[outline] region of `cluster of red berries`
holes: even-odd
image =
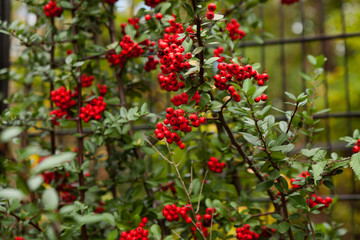
[[[222,162],[218,162],[220,161],[218,159],[214,157],[210,157],[208,163],[207,161],[207,165],[210,170],[211,171],[217,173],[222,173],[224,168],[226,167],[226,163]]]
[[[158,62],[159,64],[159,60],[155,59],[153,56],[149,56],[147,62],[146,62],[144,67],[145,71],[150,72],[151,70],[155,70],[157,67]]]
[[[82,87],[87,87],[91,86],[93,81],[94,81],[94,76],[90,75],[89,77],[86,73],[84,73],[81,75],[81,79]]]
[[[218,57],[220,58],[216,61],[220,62],[223,62],[225,59],[226,58],[219,55],[222,54],[224,50],[224,48],[220,46],[220,47],[217,48],[213,51],[214,55],[213,57]]]
[[[14,240],[24,240],[24,238],[23,237],[15,236]]]
[[[104,212],[105,208],[104,210],[104,202],[102,201],[100,201],[99,204],[95,209],[94,213],[100,213]]]
[[[133,25],[136,30],[138,30],[140,26],[139,24],[140,20],[138,17],[134,17],[136,18],[128,18],[128,24]],[[126,32],[125,34],[125,29],[127,25],[127,23],[123,23],[121,24],[122,32],[125,36]]]
[[[186,223],[189,224],[193,223],[193,219],[192,218],[188,216],[187,212],[191,211],[191,207],[188,203],[186,206],[180,207],[176,206],[176,204],[172,204],[170,205],[165,205],[162,212],[167,221],[172,222],[176,222],[180,220],[180,217],[185,220]],[[208,237],[209,233],[207,228],[206,227],[211,225],[211,220],[214,212],[215,213],[216,212],[215,208],[207,208],[206,210],[206,214],[203,215],[197,214],[194,221],[196,226],[192,226],[191,228],[191,232],[193,233],[195,240],[195,233],[197,229],[200,229],[203,233],[205,237]]]
[[[79,115],[79,118],[84,120],[85,122],[89,122],[91,119],[100,120],[102,116],[101,115],[102,112],[105,111],[106,104],[103,100],[103,97],[101,96],[97,97],[99,98],[95,98],[90,101],[85,107],[81,107],[81,111]]]
[[[305,178],[311,175],[309,173],[308,171],[304,171],[302,172],[298,175],[298,178]],[[293,182],[297,181],[299,181],[294,178],[291,178],[291,184],[292,188],[297,188],[301,186],[301,185],[294,184]]]
[[[253,100],[258,103],[259,101],[260,103],[260,99],[262,101],[266,101],[267,99],[267,95],[265,94],[260,95],[262,96],[258,96]]]
[[[170,190],[173,194],[176,194],[177,190],[176,192],[175,186],[175,182],[173,181],[167,183],[164,185],[160,184],[160,186],[161,190],[165,192],[165,190],[166,192],[169,188]]]
[[[58,107],[63,110],[66,110],[76,105],[76,101],[73,99],[71,98],[75,98],[77,95],[77,91],[73,92],[70,91],[72,90],[66,90],[66,88],[62,86],[58,89],[51,91],[51,99],[55,104]]]
[[[113,5],[119,0],[105,0],[105,2],[109,4]]]
[[[241,39],[245,36],[245,32],[244,31],[240,29],[240,23],[238,23],[236,19],[231,19],[229,23],[228,21],[226,28],[229,32],[230,37],[232,40]]]
[[[325,197],[324,199],[320,196],[315,196],[317,195],[313,194],[307,199],[308,206],[309,204],[310,208],[312,208],[319,204],[323,204],[325,205],[321,207],[317,210],[322,210],[324,208],[328,208],[329,206],[332,202],[333,201],[331,197]]]
[[[52,124],[55,125],[59,126],[61,124],[55,119],[61,119],[65,117],[66,118],[70,118],[69,112],[67,110],[59,109],[55,109],[57,110],[53,110],[50,112],[51,120]]]
[[[211,20],[212,19],[213,19],[215,15],[214,12],[216,9],[216,4],[212,3],[210,3],[207,8],[208,8],[208,11],[206,15],[207,19]]]
[[[219,63],[217,68],[220,70],[219,74],[214,75],[215,85],[219,90],[227,90],[234,100],[234,101],[239,102],[241,99],[240,95],[236,92],[235,88],[231,85],[227,84],[229,82],[233,82],[234,80],[241,81],[246,79],[253,78],[257,83],[260,86],[264,85],[264,81],[268,81],[269,77],[267,73],[259,74],[256,70],[252,69],[252,65],[239,66],[238,64],[234,63],[229,64],[225,63]],[[254,101],[258,102],[261,100],[266,101],[268,96],[262,95],[261,97],[257,97]]]
[[[107,86],[106,85],[102,85],[98,84],[97,86],[99,91],[99,93],[101,96],[105,96],[107,92]]]
[[[260,235],[268,239],[269,237],[270,239],[272,235],[276,233],[276,230],[275,229],[271,229],[265,226],[263,226],[262,229],[262,231]]]
[[[124,66],[126,59],[139,57],[144,51],[139,45],[139,44],[133,41],[129,35],[125,35],[121,42],[120,43],[122,50],[119,54],[116,53],[114,49],[110,50],[105,56],[110,66],[120,66],[121,69]]]
[[[281,3],[284,4],[292,4],[300,1],[298,0],[281,0]]]
[[[43,9],[47,17],[60,17],[63,11],[63,9],[62,8],[57,6],[55,1],[51,0],[50,0],[48,4],[45,5]]]
[[[165,0],[145,0],[145,5],[149,6],[153,8],[155,8],[159,3],[167,1]]]
[[[236,238],[239,240],[252,240],[259,239],[260,235],[259,234],[254,232],[250,230],[250,225],[246,224],[241,228],[237,228],[236,231]]]
[[[197,114],[192,114],[188,117],[184,116],[185,113],[183,109],[174,110],[173,108],[169,107],[166,111],[166,119],[162,122],[164,123],[158,122],[156,125],[155,133],[158,140],[162,140],[165,136],[167,142],[171,144],[171,143],[175,142],[181,149],[185,149],[185,144],[181,140],[178,134],[174,132],[171,132],[170,127],[174,131],[191,132],[193,127],[198,127],[202,124],[206,124],[206,117],[201,117],[199,118]],[[168,127],[163,125],[171,125]],[[189,124],[191,120],[191,125]]]
[[[168,91],[177,91],[185,87],[184,80],[183,76],[179,74],[181,70],[185,70],[190,68],[190,63],[186,60],[192,57],[191,53],[184,54],[184,47],[181,45],[185,38],[178,39],[178,35],[184,31],[182,24],[176,23],[175,18],[168,20],[170,26],[165,28],[165,32],[166,32],[163,36],[163,38],[158,40],[158,44],[159,48],[157,54],[160,60],[161,65],[160,68],[162,73],[158,75],[158,80],[161,88]],[[181,81],[178,81],[178,76]]]
[[[358,139],[356,145],[355,144],[352,148],[353,153],[358,153],[360,150],[360,139]]]
[[[146,240],[148,239],[149,231],[143,228],[148,222],[148,220],[145,216],[142,220],[137,228],[132,230],[126,231],[121,232],[120,236],[120,240]]]
[[[189,100],[189,97],[187,93],[182,93],[177,95],[176,95],[171,98],[171,102],[176,106],[179,106],[183,104],[188,104]],[[196,105],[198,105],[201,97],[199,94],[198,90],[193,97],[192,96],[191,101],[196,101]]]
[[[189,205],[181,207],[177,207],[176,204],[168,204],[170,205],[165,205],[162,212],[163,216],[165,217],[167,221],[171,222],[174,221],[179,221],[180,219],[180,215],[188,224],[188,220],[190,224],[192,221],[192,220],[189,216],[188,218],[187,211],[188,213],[191,209],[191,206]]]
[[[54,125],[59,125],[59,122],[56,121],[56,119],[60,119],[64,117],[69,118],[70,118],[70,116],[68,110],[72,107],[76,105],[76,101],[72,98],[77,98],[77,91],[71,92],[70,90],[66,90],[66,88],[62,86],[58,89],[51,91],[51,99],[59,109],[56,109],[50,112],[51,120]]]

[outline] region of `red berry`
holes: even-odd
[[[151,15],[147,14],[146,16],[145,14],[145,20],[147,21],[151,20]]]
[[[216,4],[212,3],[211,3],[208,5],[208,9],[210,12],[214,12],[216,9]]]
[[[161,20],[163,16],[161,13],[157,13],[156,15],[156,19]]]
[[[354,145],[352,149],[353,153],[358,153],[360,151],[360,147],[357,145],[355,145],[355,147]]]
[[[255,102],[259,102],[261,99],[259,96],[254,99]]]
[[[214,13],[212,12],[207,12],[206,17],[208,17],[206,18],[210,20],[214,18]]]
[[[266,101],[267,99],[267,95],[263,94],[262,94],[260,98],[261,98],[262,101]]]
[[[357,145],[360,146],[360,139],[357,140]]]
[[[188,53],[185,54],[185,58],[187,59],[191,59],[192,55],[192,54],[188,52]]]

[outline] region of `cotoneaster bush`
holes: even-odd
[[[307,84],[306,92],[295,95],[287,92],[289,111],[283,111],[271,106],[271,96],[266,95],[266,90],[277,76],[272,76],[250,56],[243,55],[239,45],[246,34],[258,41],[260,19],[245,21],[264,1],[246,1],[233,5],[227,1],[215,2],[197,1],[145,1],[146,8],[140,8],[134,16],[120,23],[115,10],[116,0],[73,0],[41,1],[25,0],[28,9],[38,17],[34,27],[18,22],[0,24],[1,32],[17,39],[24,48],[11,69],[1,71],[2,75],[11,79],[16,89],[5,102],[10,105],[1,115],[1,142],[8,143],[9,153],[1,156],[0,219],[0,235],[2,239],[122,239],[322,239],[340,239],[344,232],[339,223],[331,219],[332,230],[327,231],[326,224],[314,223],[312,216],[329,212],[336,199],[319,196],[319,186],[334,188],[331,177],[342,173],[342,169],[350,166],[360,177],[359,131],[355,131],[353,136],[343,138],[355,153],[351,156],[338,156],[314,145],[320,129],[314,115],[328,110],[316,109],[316,92],[324,76],[322,66],[326,60],[325,56],[308,57],[313,69],[311,74],[301,73]],[[146,93],[157,100],[154,106],[147,104]],[[308,141],[304,149],[294,148],[302,145],[300,140],[304,135]],[[269,205],[252,200],[257,197],[267,198]],[[285,120],[277,121],[273,114],[286,116]],[[70,136],[60,136],[60,131],[68,132]],[[285,5],[298,1],[280,1]]]

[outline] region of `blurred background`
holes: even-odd
[[[360,59],[360,0],[301,0],[297,3],[290,5],[282,5],[279,0],[268,0],[256,7],[250,12],[244,16],[235,14],[231,17],[239,19],[245,29],[249,29],[250,33],[242,40],[238,50],[252,62],[260,62],[263,70],[267,70],[270,76],[271,83],[268,89],[268,94],[277,108],[291,111],[291,106],[282,104],[288,100],[284,92],[288,91],[297,95],[307,87],[305,81],[298,72],[310,73],[312,69],[307,59],[308,54],[315,56],[323,55],[328,59],[324,67],[326,74],[325,82],[318,90],[319,99],[317,103],[319,109],[331,108],[330,112],[316,116],[321,120],[320,125],[324,128],[316,145],[324,147],[331,151],[336,151],[343,156],[350,155],[351,151],[339,138],[345,135],[352,135],[353,129],[360,129],[360,73],[359,69]],[[340,178],[334,177],[336,188],[332,193],[326,187],[321,191],[325,195],[336,195],[339,202],[333,206],[331,214],[336,222],[343,223],[348,232],[343,239],[360,239],[360,209],[360,187],[349,169],[345,169],[345,173]],[[33,26],[37,20],[36,15],[28,12],[26,6],[19,1],[0,0],[0,16],[3,21],[11,16],[11,20],[17,20]],[[15,61],[22,48],[13,38],[10,45],[5,35],[0,34],[0,70]],[[135,0],[119,0],[116,6],[117,13],[116,23],[120,30],[120,24],[136,14],[138,9],[147,8],[142,1]],[[157,101],[164,93],[160,91],[154,76],[148,96],[150,103],[154,111],[160,110],[165,103]],[[225,5],[234,4],[243,7],[238,0],[226,1],[216,1],[221,11],[226,12]],[[5,81],[0,81],[1,94],[5,94],[7,90],[14,91],[15,87]],[[317,220],[326,220],[329,216],[319,215]],[[7,53],[10,46],[10,59]]]

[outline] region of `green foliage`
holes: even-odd
[[[234,97],[214,86],[214,79],[220,57],[213,54],[215,48],[223,45],[225,62],[244,66],[248,64],[260,73],[262,66],[243,54],[239,39],[232,40],[226,26],[232,16],[239,21],[248,38],[263,44],[263,39],[258,33],[264,23],[256,15],[258,5],[267,1],[243,1],[240,7],[230,1],[220,2],[213,20],[206,20],[206,2],[192,1],[163,2],[153,9],[140,8],[135,16],[141,20],[138,25],[129,23],[120,30],[120,24],[128,21],[110,5],[97,1],[58,1],[64,12],[61,18],[46,18],[43,9],[44,5],[25,0],[28,9],[39,17],[34,27],[18,22],[0,24],[0,32],[17,39],[23,47],[12,69],[0,70],[0,75],[10,78],[15,89],[5,101],[9,106],[1,115],[1,141],[9,144],[14,151],[6,156],[0,156],[0,235],[7,239],[22,234],[28,239],[119,239],[122,233],[136,229],[146,216],[149,223],[143,227],[149,231],[149,239],[191,239],[211,239],[198,229],[196,215],[201,215],[203,223],[213,239],[234,239],[235,228],[249,224],[252,230],[260,235],[264,227],[276,229],[273,239],[286,237],[296,239],[311,238],[313,233],[319,238],[335,239],[345,234],[345,230],[335,223],[314,224],[308,215],[329,211],[325,204],[311,205],[312,195],[317,193],[320,185],[335,188],[330,177],[342,173],[342,169],[350,166],[360,179],[360,154],[353,154],[350,159],[314,146],[321,128],[313,115],[326,113],[330,109],[318,109],[318,89],[323,82],[326,57],[309,55],[308,60],[313,68],[312,72],[299,74],[306,82],[306,90],[298,95],[286,91],[288,111],[281,110],[273,106],[271,101],[257,103],[255,98],[269,92],[273,85],[260,86],[253,75],[242,82],[232,78],[231,84],[241,97],[241,101],[235,102]],[[176,92],[188,95],[188,102],[175,109],[183,109],[187,117],[191,114],[207,117],[207,124],[186,133],[178,133],[187,148],[183,150],[163,140],[159,142],[153,134],[156,123],[165,116],[164,110],[169,106],[165,96],[154,85],[161,70],[157,67],[152,74],[144,70],[149,57],[166,50],[150,44],[144,48],[141,43],[147,39],[153,42],[163,37],[169,29],[173,13],[178,16],[175,22],[190,30],[178,34],[177,39],[185,39],[182,43],[185,53],[192,53],[188,69],[176,73],[183,77],[185,87]],[[52,119],[51,111],[59,108],[51,99],[51,91],[62,87],[71,91],[76,104],[65,117]],[[146,51],[137,58],[126,56],[123,65],[109,66],[108,54],[120,54],[124,49],[119,44],[126,34]],[[100,118],[80,119],[82,108],[101,96],[107,105]],[[188,225],[182,217],[172,222],[164,219],[163,208],[172,203],[179,207],[188,206],[187,216],[192,219]],[[221,174],[210,171],[208,165],[209,157],[215,157],[226,166]],[[81,85],[81,76],[85,73],[94,77],[96,83],[90,88]],[[353,136],[341,138],[352,147],[360,136],[357,130]],[[163,19],[144,21],[145,14],[162,13]],[[270,202],[270,209],[253,199],[265,196]],[[299,150],[299,137],[309,139],[305,148]],[[108,93],[103,94],[96,84],[106,84]],[[190,100],[197,92],[201,97],[198,103]],[[277,120],[274,111],[280,112],[285,118]],[[59,131],[69,132],[69,136],[61,138]],[[271,222],[265,221],[262,215],[271,215]],[[205,214],[211,215],[211,222],[205,222]],[[309,170],[305,177],[297,174]],[[74,50],[71,54],[65,54],[66,50]],[[148,98],[155,100],[148,103]]]

